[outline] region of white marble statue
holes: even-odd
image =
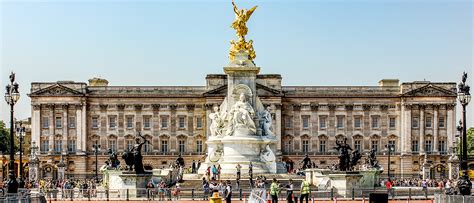
[[[218,136],[222,135],[223,121],[222,117],[219,111],[219,107],[216,106],[212,109],[214,109],[214,112],[208,115],[211,120],[210,130],[211,136]]]
[[[265,136],[268,136],[273,135],[272,130],[272,116],[270,112],[270,107],[269,105],[266,109],[261,112],[260,119],[262,123],[261,124],[263,134],[261,135]]]
[[[241,93],[238,101],[236,101],[234,105],[232,107],[228,115],[228,124],[227,128],[226,135],[234,135],[234,133],[240,129],[245,129],[254,135],[256,134],[256,129],[255,124],[253,120],[255,113],[251,105],[246,101],[246,97],[245,94]]]
[[[271,162],[276,160],[276,158],[269,145],[267,144],[260,152],[260,157],[263,162]]]

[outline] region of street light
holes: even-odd
[[[17,193],[18,191],[18,183],[16,180],[14,172],[14,134],[14,123],[13,119],[14,115],[14,106],[20,98],[19,87],[18,83],[15,82],[15,74],[12,72],[9,77],[10,79],[10,83],[6,87],[5,99],[8,104],[9,106],[10,104],[10,152],[9,169],[9,173],[8,180],[6,185],[7,189],[7,193]]]
[[[456,135],[456,139],[460,138],[459,139],[460,143],[462,142],[463,123],[461,119],[459,122],[459,125],[457,127],[458,134]],[[461,156],[461,159],[459,161],[459,167],[461,170],[463,161],[462,159],[462,151],[463,148],[461,143],[459,150],[459,156],[460,158]],[[457,151],[453,153],[457,154],[458,152],[457,152]],[[458,173],[457,175],[459,175]]]
[[[96,141],[94,145],[93,143],[93,151],[95,155],[95,169],[96,167],[95,173],[95,177],[97,183],[98,181],[98,154],[100,150],[100,144],[99,146],[98,141]]]
[[[459,190],[462,195],[471,195],[471,190],[472,184],[469,179],[468,174],[467,151],[467,147],[466,124],[466,107],[471,99],[470,91],[470,87],[466,83],[467,77],[467,73],[464,72],[463,74],[461,83],[458,86],[458,97],[459,101],[462,106],[462,140],[461,163],[462,177],[460,177],[457,184]]]
[[[26,133],[26,128],[22,126],[22,122],[20,120],[19,125],[16,130],[16,134],[19,138],[20,146],[19,152],[20,151],[19,157],[20,161],[20,166],[19,170],[20,170],[19,184],[19,188],[24,188],[23,173],[23,168],[22,155],[23,151],[22,149],[23,139]]]
[[[391,167],[390,168],[391,162],[391,152],[395,151],[395,147],[394,144],[390,143],[387,145],[386,146],[386,147],[388,151],[388,178],[391,179],[390,171]]]

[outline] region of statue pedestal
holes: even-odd
[[[253,169],[252,167],[253,174],[273,174],[277,173],[277,165],[275,156],[270,146],[278,141],[274,136],[226,136],[224,137],[211,137],[206,143],[208,146],[208,151],[211,152],[205,162],[197,172],[204,175],[208,166],[212,167],[213,165],[218,166],[218,163],[221,167],[221,174],[236,174],[236,168],[237,164],[241,164],[241,174],[248,174],[249,165],[252,161]],[[213,155],[217,151],[221,151],[222,155]]]
[[[357,172],[340,172],[342,173],[337,173],[329,174],[328,176],[330,181],[331,187],[335,188],[337,193],[345,197],[349,197],[351,195],[352,191],[353,188],[357,189],[360,188],[360,179],[361,179],[363,175],[362,175]]]
[[[107,184],[108,182],[108,188],[111,192],[111,197],[127,197],[127,189],[128,191],[128,197],[131,198],[146,197],[146,186],[148,182],[152,179],[152,173],[140,174],[135,174],[135,172],[122,171],[118,170],[108,170],[107,173],[108,179]],[[113,193],[114,190],[117,193]]]

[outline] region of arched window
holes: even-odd
[[[325,154],[327,151],[328,137],[325,135],[320,135],[319,137],[318,135],[319,143],[319,152],[323,154]]]
[[[303,135],[302,137],[301,135],[302,145],[302,151],[303,153],[307,153],[310,152],[310,137],[307,135]]]
[[[286,137],[285,135],[284,142],[284,151],[287,153],[291,153],[292,151],[293,141],[293,137],[291,135],[287,135]]]
[[[169,149],[168,147],[169,145],[169,136],[165,135],[161,135],[160,138],[160,144],[161,152],[164,154],[168,153]]]
[[[363,137],[360,135],[356,135],[354,136],[353,137],[353,143],[354,141],[353,149],[355,150],[359,150],[357,151],[362,152],[364,148],[363,143]]]
[[[183,135],[179,135],[177,138],[178,144],[178,152],[182,154],[184,154],[186,151],[186,143],[187,137]]]
[[[112,150],[112,152],[117,152],[117,136],[113,135],[109,135],[108,137],[108,141],[107,145],[108,144],[107,148]]]
[[[144,136],[147,141],[144,145],[143,148],[145,149],[143,149],[145,153],[149,153],[152,152],[153,148],[152,143],[151,145],[152,140],[152,136],[147,134],[147,135]]]

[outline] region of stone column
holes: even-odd
[[[160,131],[160,119],[159,112],[160,104],[152,104],[153,112],[152,121],[152,125],[153,143],[153,151],[155,152],[159,152],[160,148],[160,144],[159,141],[153,142],[158,139]]]
[[[39,145],[37,146],[40,146],[41,126],[41,105],[35,104],[32,109],[33,110],[32,115],[31,131],[31,143],[35,143]]]
[[[100,126],[99,145],[103,148],[107,149],[106,145],[107,147],[106,141],[109,127],[108,124],[108,117],[107,113],[108,105],[106,104],[101,104],[99,105],[100,109],[100,118],[99,123],[100,121]]]
[[[420,153],[421,155],[425,154],[425,126],[424,105],[419,105],[420,116],[419,121],[419,143]]]
[[[50,111],[49,114],[49,151],[51,154],[54,150],[55,131],[54,129],[55,125],[54,120],[55,115],[54,113],[55,105],[53,104],[49,104],[48,106]]]
[[[67,146],[68,138],[68,111],[69,105],[67,104],[63,104],[62,107],[63,114],[62,127],[63,132],[62,135],[62,154],[65,154],[69,151],[67,150],[68,144]]]
[[[449,148],[453,147],[453,143],[455,138],[456,127],[455,108],[454,110],[455,104],[448,104],[446,105],[447,113],[446,126],[447,131],[447,135],[448,139],[447,142],[448,148]]]
[[[370,119],[370,113],[371,105],[364,104],[363,107],[363,112],[362,123],[363,141],[361,148],[362,153],[363,152],[365,151],[367,152],[371,149],[370,136],[370,130],[371,126]]]
[[[82,105],[82,122],[82,134],[81,138],[82,140],[82,150],[85,152],[87,152],[87,147],[86,143],[87,137],[87,119],[86,115],[87,109],[87,105],[88,104],[84,103]]]
[[[434,105],[433,108],[434,108],[433,123],[433,134],[434,138],[433,142],[433,152],[436,153],[438,152],[438,139],[439,141],[438,134],[438,105]]]
[[[142,131],[143,129],[143,120],[142,111],[143,105],[141,104],[135,104],[135,127],[136,131]]]
[[[171,104],[169,105],[170,111],[170,123],[169,127],[170,131],[169,148],[171,153],[176,152],[177,150],[177,141],[176,136],[177,126],[176,118],[177,120],[176,113],[177,105],[175,104]]]
[[[75,107],[75,111],[76,111],[75,115],[76,119],[76,140],[77,152],[84,152],[87,150],[85,149],[84,149],[82,145],[83,145],[82,138],[84,136],[83,134],[82,127],[87,124],[82,122],[82,105],[80,104],[76,104]]]
[[[346,105],[345,107],[346,113],[344,127],[344,133],[347,138],[348,138],[347,143],[353,147],[354,147],[353,142],[353,126],[352,122],[353,116],[353,105]]]
[[[299,104],[294,104],[292,105],[293,111],[293,131],[295,138],[300,138],[301,134],[301,105]],[[294,139],[293,142],[293,147],[295,152],[302,152],[302,146],[301,139]]]
[[[186,106],[187,112],[187,116],[188,120],[187,123],[187,127],[188,135],[186,141],[187,142],[186,145],[187,145],[185,149],[186,151],[186,153],[195,152],[194,126],[194,113],[195,105],[193,104],[187,104]]]
[[[275,136],[276,136],[278,141],[277,146],[277,150],[276,154],[277,156],[282,154],[282,141],[281,143],[282,135],[281,129],[282,115],[281,111],[282,105],[280,104],[275,104],[275,120],[276,126],[275,124],[274,129]]]

